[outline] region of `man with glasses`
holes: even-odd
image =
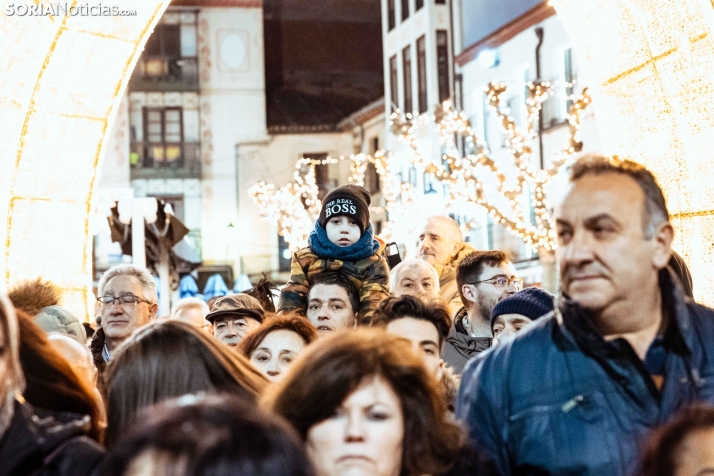
[[[464,306],[457,314],[442,353],[442,358],[446,364],[452,366],[457,373],[461,373],[468,360],[491,346],[493,338],[490,318],[491,312],[499,301],[522,289],[523,280],[515,276],[515,269],[511,261],[509,253],[505,251],[493,250],[489,251],[476,251],[463,258],[459,264],[456,273],[456,279],[459,293]]]
[[[101,278],[98,285],[101,322],[101,328],[95,334],[91,342],[90,347],[98,372],[97,387],[102,397],[106,400],[104,381],[104,371],[116,348],[138,328],[148,323],[155,318],[158,308],[158,296],[153,276],[146,268],[123,264],[110,268]]]

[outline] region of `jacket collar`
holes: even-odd
[[[14,416],[9,428],[0,440],[0,476],[28,474],[42,466],[43,458],[69,438],[86,435],[89,427],[89,417],[68,413],[60,413],[36,410],[31,405],[14,400]]]
[[[673,350],[679,353],[689,354],[697,338],[692,329],[691,317],[686,304],[686,300],[681,285],[668,268],[659,271],[659,285],[664,309],[668,316],[667,328],[665,332],[665,343]],[[562,334],[569,340],[579,343],[583,350],[597,353],[605,357],[615,357],[619,352],[616,347],[605,340],[595,326],[592,314],[580,307],[578,303],[570,299],[565,293],[561,293],[558,304],[558,311],[556,317]]]
[[[105,332],[104,334],[103,328],[99,328],[95,333],[90,343],[90,350],[93,356],[94,361],[97,366],[102,366],[106,364],[103,357],[102,352],[104,348],[106,341]]]

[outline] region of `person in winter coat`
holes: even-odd
[[[92,474],[103,457],[103,449],[98,443],[85,436],[90,426],[90,417],[68,413],[56,413],[32,408],[22,397],[25,384],[24,374],[20,363],[20,340],[18,323],[13,307],[5,296],[0,295],[0,377],[0,459],[0,476],[30,475],[35,476],[82,476]]]
[[[115,349],[131,335],[133,331],[155,319],[158,308],[158,296],[154,279],[150,272],[145,268],[124,264],[113,267],[106,271],[100,280],[98,287],[101,316],[101,327],[95,334],[90,344],[90,348],[98,371],[97,388],[106,403],[105,371]]]
[[[458,265],[463,258],[476,250],[473,246],[463,241],[463,234],[458,224],[451,218],[444,216],[433,216],[427,220],[425,227],[419,236],[418,247],[418,257],[435,267],[439,277],[440,291],[439,297],[448,304],[452,319],[463,306],[456,281],[456,272]]]
[[[511,262],[509,253],[501,250],[474,251],[461,260],[457,269],[457,283],[464,307],[457,314],[442,353],[442,357],[446,363],[452,366],[457,373],[461,374],[468,360],[491,347],[493,338],[490,315],[497,303],[521,289],[523,280],[515,276],[515,268]]]
[[[531,287],[517,292],[502,300],[495,306],[491,313],[491,329],[494,337],[493,342],[494,346],[508,337],[515,334],[532,322],[554,311],[554,296],[539,288]]]
[[[296,310],[304,313],[307,306],[307,297],[312,278],[319,273],[332,272],[339,272],[349,277],[359,291],[359,319],[362,324],[369,324],[372,315],[381,300],[389,296],[389,267],[383,255],[385,244],[374,236],[374,229],[370,222],[369,207],[371,203],[371,197],[368,191],[362,187],[354,185],[344,185],[331,190],[324,198],[320,215],[308,240],[309,246],[294,253],[292,259],[290,280],[281,292],[277,312]]]
[[[457,403],[457,415],[467,425],[471,442],[481,450],[495,474],[563,474],[624,476],[635,474],[639,453],[648,433],[693,401],[714,404],[714,312],[685,298],[680,284],[667,267],[673,235],[664,196],[653,175],[639,164],[616,158],[592,156],[580,159],[571,167],[569,188],[556,212],[561,293],[556,311],[469,363]]]

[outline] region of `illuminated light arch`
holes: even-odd
[[[654,172],[665,193],[676,234],[674,247],[685,259],[692,273],[696,300],[714,306],[714,151],[714,4],[710,0],[551,0],[566,28],[589,78],[605,152],[626,156],[644,164]]]
[[[66,15],[27,16],[9,15],[12,1],[0,1],[0,44],[4,45],[0,61],[0,224],[0,242],[4,249],[0,270],[5,287],[21,280],[41,276],[58,284],[63,289],[63,304],[82,318],[88,318],[91,302],[92,237],[89,232],[89,216],[97,176],[116,111],[131,74],[146,41],[170,0],[121,0],[119,9],[136,11],[135,16],[98,16]],[[27,2],[45,5],[48,1]],[[68,6],[80,6],[76,0]]]

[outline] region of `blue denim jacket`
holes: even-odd
[[[714,403],[714,311],[686,300],[678,283],[666,269],[660,273],[660,288],[670,321],[665,336],[667,350],[664,383],[660,391],[655,386],[642,362],[624,340],[605,342],[589,323],[589,317],[574,303],[561,299],[560,312],[539,320],[519,334],[471,361],[464,372],[457,407],[457,416],[467,425],[470,442],[477,447],[493,472],[504,475],[587,475],[630,476],[636,471],[640,452],[650,430],[666,421],[683,406],[698,401]]]

